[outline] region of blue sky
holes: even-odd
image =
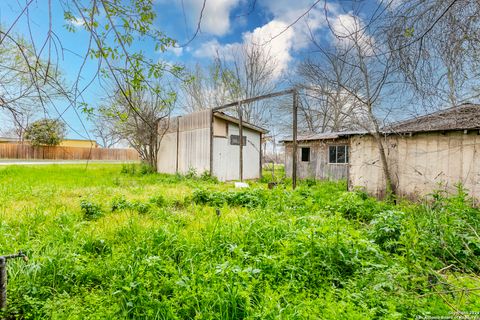
[[[246,41],[255,41],[266,45],[277,61],[278,77],[289,71],[298,59],[308,52],[310,44],[307,34],[310,30],[321,34],[326,27],[322,1],[302,19],[291,28],[286,28],[310,7],[315,1],[307,0],[207,0],[201,25],[201,31],[190,44],[184,47],[172,48],[165,52],[155,52],[148,41],[137,44],[153,58],[193,67],[196,63],[205,64],[210,62],[216,51],[225,52],[231,51]],[[196,29],[203,0],[155,0],[155,9],[157,13],[156,26],[181,44],[186,43],[192,36]],[[88,34],[80,28],[74,34],[66,30],[62,7],[59,1],[53,0],[52,25],[58,40],[57,45],[59,65],[68,83],[73,83],[77,75],[88,44]],[[50,115],[55,118],[60,111],[69,126],[68,136],[72,138],[87,138],[89,126],[85,116],[63,101],[55,105],[58,110],[50,109]],[[41,47],[45,40],[49,24],[48,0],[35,0],[29,8],[32,35],[37,47]],[[2,26],[10,26],[25,6],[25,0],[6,0],[0,2],[0,19]],[[96,80],[84,93],[83,98],[93,107],[102,105],[105,93]],[[81,73],[83,84],[88,83],[95,72],[97,65],[96,61],[89,60]],[[16,24],[13,29],[16,34],[30,38],[25,14]],[[340,18],[345,11],[336,4],[330,3],[329,11],[334,22]]]

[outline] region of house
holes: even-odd
[[[6,137],[0,137],[0,144],[15,144],[19,143],[19,139],[18,138]]]
[[[64,147],[70,147],[89,148],[97,148],[99,147],[98,143],[94,140],[90,140],[72,139],[65,139],[60,142],[59,146]]]
[[[410,198],[415,198],[429,194],[438,189],[455,190],[458,183],[462,184],[472,196],[480,200],[480,105],[464,104],[459,106],[393,124],[382,129],[382,137],[386,151],[387,162],[399,195]],[[347,179],[350,189],[361,187],[371,194],[383,198],[386,189],[384,176],[377,145],[373,137],[366,132],[338,132],[298,138],[297,175],[302,178],[311,177],[319,179]],[[292,140],[285,140],[286,156],[285,162],[287,175],[291,176]]]
[[[215,112],[211,109],[201,111],[173,118],[168,121],[160,122],[158,129],[161,140],[157,166],[159,172],[166,173],[179,173],[184,174],[192,170],[199,174],[207,171],[222,181],[261,178],[261,154],[262,150],[261,139],[266,130],[247,122],[242,122],[242,140],[239,135],[239,119],[220,112]],[[242,141],[243,161],[242,171],[240,169],[240,141]]]

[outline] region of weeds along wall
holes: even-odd
[[[480,189],[478,185],[480,181],[480,136],[477,132],[452,131],[440,133],[442,132],[420,133],[411,135],[392,135],[385,138],[388,162],[400,195],[410,198],[417,198],[431,193],[435,190],[444,189],[450,192],[454,191],[458,183],[462,184],[471,196],[480,199]],[[349,184],[350,188],[361,187],[371,194],[381,197],[385,194],[385,181],[377,145],[371,136],[353,136],[350,141],[350,151]]]

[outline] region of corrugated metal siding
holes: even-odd
[[[214,168],[213,173],[220,181],[239,180],[239,145],[230,145],[230,135],[239,135],[239,130],[238,125],[230,123],[228,125],[228,134],[227,138],[217,137],[214,138],[214,144],[213,148],[214,152],[213,162]],[[259,178],[260,164],[260,134],[252,130],[243,127],[243,134],[247,139],[247,144],[243,149],[244,164],[243,173],[243,179],[254,179]]]
[[[178,138],[178,173],[185,173],[192,169],[199,173],[210,170],[210,110],[206,110],[178,118],[179,127]],[[238,134],[238,125],[233,123],[229,123],[226,129],[226,122],[220,119],[216,123],[219,135],[229,133],[224,137],[215,137],[213,143],[213,175],[223,181],[239,179],[239,146],[230,145],[229,135]],[[175,173],[177,160],[177,137],[176,126],[177,118],[171,120],[168,132],[164,137],[160,147],[160,152],[158,158],[158,171],[166,173]],[[247,146],[244,147],[244,168],[243,172],[244,179],[252,179],[259,178],[260,174],[260,133],[246,128],[244,128],[244,134],[247,138]]]
[[[177,144],[178,142],[178,173],[186,173],[191,169],[199,173],[209,170],[210,162],[210,110],[205,110],[177,118],[171,119],[167,135],[166,133],[160,146],[160,150],[158,158],[158,171],[165,173],[175,173],[177,164]],[[177,120],[179,125],[178,140],[177,142],[177,130],[176,131]],[[160,126],[159,131],[163,130]]]

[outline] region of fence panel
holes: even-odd
[[[130,161],[139,160],[139,156],[137,151],[133,149],[114,149],[92,148],[49,146],[42,146],[36,147],[26,144],[0,144],[0,159],[11,159],[34,160],[107,160]]]

